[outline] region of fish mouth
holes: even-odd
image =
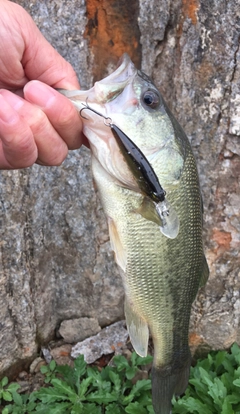
[[[133,78],[137,75],[137,70],[135,67],[128,54],[124,53],[120,59],[117,66],[116,70],[109,75],[107,77],[100,81],[95,82],[94,87],[95,96],[95,100],[99,103],[105,103],[110,101],[114,99],[118,95],[122,92],[127,85],[132,82]]]
[[[119,59],[118,64],[117,62],[116,70],[106,78],[105,77],[104,81],[113,80],[123,81],[136,74],[137,70],[134,65],[129,56],[126,52]]]

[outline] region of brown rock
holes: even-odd
[[[84,340],[84,339],[96,334],[101,330],[101,328],[98,323],[98,320],[94,318],[88,318],[84,317],[86,318],[82,318],[67,320],[62,322],[60,326],[59,332],[66,342],[71,343],[72,343]]]

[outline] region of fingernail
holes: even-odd
[[[24,97],[30,102],[42,107],[50,106],[55,99],[56,99],[57,93],[56,91],[55,91],[49,86],[39,81],[32,81],[25,85],[24,90]]]
[[[16,123],[19,119],[19,115],[18,114],[7,101],[3,96],[4,95],[0,94],[0,119],[4,122],[9,123],[7,124],[12,124]]]

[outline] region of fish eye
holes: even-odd
[[[160,97],[158,93],[156,91],[152,90],[148,90],[144,92],[142,96],[142,100],[144,104],[153,109],[155,109],[159,106],[160,102]]]

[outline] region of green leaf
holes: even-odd
[[[136,373],[138,369],[137,367],[129,367],[126,371],[126,378],[130,380],[133,379],[136,374]]]
[[[227,391],[225,387],[219,378],[216,378],[213,385],[210,387],[208,393],[212,398],[215,404],[220,408],[222,408],[223,401],[225,398],[227,394]]]
[[[100,393],[99,391],[97,392],[93,392],[87,396],[87,400],[93,402],[100,404],[108,404],[109,402],[113,402],[117,400],[116,396],[108,392],[106,393]]]
[[[3,378],[0,383],[1,385],[1,387],[5,387],[8,383],[8,378],[7,377],[3,377]]]
[[[124,404],[126,405],[133,401],[133,399],[137,397],[143,393],[145,391],[147,391],[151,389],[151,381],[147,379],[148,380],[139,380],[132,388],[129,394],[130,395],[125,396],[123,400]]]
[[[40,367],[40,372],[43,374],[45,374],[49,372],[49,370],[48,366],[44,365]]]
[[[125,409],[124,411],[123,408],[116,403],[110,403],[112,404],[108,404],[105,409],[105,413],[108,414],[123,414],[125,413]]]
[[[225,399],[226,400],[230,403],[236,405],[236,404],[240,404],[240,394],[238,393],[232,393],[234,394],[227,395]]]
[[[240,363],[240,350],[239,346],[235,343],[234,343],[231,348],[231,352],[234,357],[236,362],[237,362],[238,366]]]
[[[234,368],[231,361],[227,358],[223,360],[222,364],[225,370],[231,375],[233,375],[234,371]]]
[[[144,391],[147,391],[151,389],[151,383],[150,379],[143,379],[145,380],[141,380],[137,381],[135,385],[133,386],[132,391],[134,394],[138,394]]]
[[[84,405],[84,406],[83,410],[75,413],[76,412],[71,412],[71,414],[79,414],[77,413],[84,414],[102,414],[103,411],[102,410],[101,406],[97,406],[94,404],[89,403],[89,404]],[[117,414],[116,412],[115,414]]]
[[[13,391],[12,394],[13,399],[14,403],[18,406],[22,406],[23,405],[23,401],[21,395],[19,394],[15,391]]]
[[[58,387],[50,387],[48,388],[42,388],[38,391],[36,393],[37,398],[44,403],[53,403],[61,401],[69,400],[69,395],[65,386],[60,392],[61,387],[57,388]]]
[[[185,411],[173,411],[173,413],[177,413],[186,414],[190,413],[197,414],[195,413],[202,414],[214,414],[214,411],[208,408],[206,404],[202,403],[202,402],[191,397],[189,397],[189,398],[185,400],[184,398],[178,400],[176,405],[180,407],[181,406],[187,410]],[[175,409],[175,404],[174,407]]]
[[[81,355],[74,361],[74,374],[78,375],[77,376],[77,377],[81,377],[82,376],[86,373],[87,365],[84,359],[84,357],[85,356]]]
[[[130,403],[125,409],[125,412],[131,414],[147,414],[147,409],[143,407],[137,402],[132,402],[134,403]]]
[[[110,372],[109,370],[109,377],[113,384],[114,384],[115,388],[116,391],[119,392],[121,388],[121,380],[117,372],[116,374],[112,369]]]
[[[13,383],[9,384],[9,385],[7,389],[9,392],[16,391],[20,388],[22,387],[17,383]]]
[[[85,400],[86,398],[86,396],[85,395],[88,389],[90,384],[93,382],[93,378],[89,377],[87,378],[82,380],[79,387],[79,391],[78,395],[81,400]]]
[[[56,367],[56,363],[54,359],[52,359],[49,365],[50,372],[51,370],[53,372],[54,371]]]
[[[152,405],[148,405],[147,408],[149,414],[155,414],[154,409],[153,411],[153,406]]]
[[[55,390],[59,392],[59,394],[63,396],[64,395],[65,395],[69,397],[73,397],[77,395],[76,394],[73,390],[65,381],[55,378],[51,380],[51,384],[53,385]]]
[[[12,395],[11,393],[7,391],[3,391],[2,394],[2,398],[6,401],[12,401],[13,397],[12,399]]]
[[[226,398],[223,402],[221,413],[222,414],[235,414],[235,412],[233,411],[231,403],[230,403]]]
[[[64,402],[60,403],[54,404],[54,406],[46,406],[45,404],[37,407],[35,411],[33,411],[39,414],[67,414],[71,412],[71,406],[70,404],[66,402]],[[28,414],[28,412],[26,413]]]
[[[64,380],[72,389],[76,389],[77,391],[77,384],[80,382],[75,379],[74,370],[73,368],[67,365],[63,365],[61,366],[57,366],[55,370],[55,372],[61,374],[61,375],[64,379]]]
[[[215,359],[215,367],[216,371],[219,367],[222,367],[222,364],[226,357],[226,351],[220,351],[216,354]]]
[[[210,375],[204,368],[200,367],[199,366],[199,370],[201,377],[202,380],[206,385],[211,386],[213,385],[213,383],[212,379]]]
[[[133,353],[136,354],[136,361],[135,359],[135,363],[137,367],[147,365],[152,363],[153,359],[153,357],[149,355],[145,356],[147,357],[142,357],[138,355],[135,352]]]
[[[233,381],[233,383],[235,386],[240,387],[240,379],[237,379]]]
[[[204,394],[206,394],[208,389],[207,385],[203,383],[200,379],[196,379],[194,378],[189,380],[189,384],[192,384],[194,386],[198,393],[200,392]]]
[[[121,355],[116,355],[118,356],[115,356],[113,360],[115,365],[116,365],[118,371],[126,370],[126,369],[130,367],[130,366],[126,358]]]

